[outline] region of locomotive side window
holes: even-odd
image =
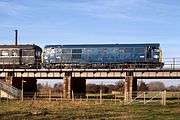
[[[72,49],[72,53],[82,53],[82,49]]]
[[[53,48],[52,47],[50,53],[53,54],[55,54],[55,49]]]
[[[6,50],[2,50],[1,52],[0,50],[0,56],[19,56],[19,51],[14,51],[16,50],[11,51],[10,49],[10,51]]]
[[[19,52],[17,51],[12,51],[11,56],[19,56]]]
[[[69,52],[72,50],[69,49],[62,49],[62,53],[65,54],[71,53]]]
[[[125,48],[125,53],[133,53],[134,51],[134,49],[132,48]]]
[[[9,51],[3,51],[5,50],[1,51],[1,56],[9,56]]]
[[[59,55],[57,54],[61,54],[61,49],[59,48],[56,49],[56,54]]]
[[[135,48],[135,53],[144,53],[144,51],[145,53],[144,48]]]
[[[81,59],[81,54],[72,54],[72,59]]]
[[[83,49],[72,49],[72,59],[81,59],[81,58],[82,54],[81,56],[82,50]]]
[[[50,48],[46,48],[44,52],[48,54],[50,54]]]
[[[119,53],[124,53],[124,48],[119,48]]]
[[[34,50],[22,50],[22,56],[34,56]]]

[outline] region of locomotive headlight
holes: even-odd
[[[157,59],[160,57],[158,55],[154,55],[154,58]]]

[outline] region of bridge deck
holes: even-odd
[[[180,69],[139,69],[0,69],[0,77],[6,77],[10,74],[11,74],[15,77],[33,77],[39,79],[49,79],[49,78],[53,79],[62,78],[66,76],[68,75],[66,74],[70,74],[70,76],[75,77],[94,78],[117,78],[124,78],[128,75],[126,75],[127,72],[131,72],[134,77],[141,79],[180,79]]]

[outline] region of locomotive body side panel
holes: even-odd
[[[45,46],[44,51],[44,60],[45,64],[95,64],[117,64],[115,65],[122,64],[161,64],[160,61],[160,51],[159,44],[97,44],[93,44],[91,45],[49,45]]]

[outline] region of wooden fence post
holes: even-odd
[[[164,90],[164,104],[162,105],[166,106],[166,90]]]
[[[102,90],[100,90],[100,104],[102,104]]]
[[[116,92],[115,95],[115,105],[116,103],[116,98],[117,100],[116,96]]]
[[[49,101],[51,101],[51,93],[52,95],[51,91],[51,87],[49,90]]]
[[[74,103],[74,93],[72,89],[72,100]]]
[[[37,93],[35,91],[34,98],[34,102],[36,99],[36,97]]]
[[[88,92],[86,95],[86,100],[88,103]]]
[[[61,99],[62,101],[62,96],[63,96],[61,91]]]

